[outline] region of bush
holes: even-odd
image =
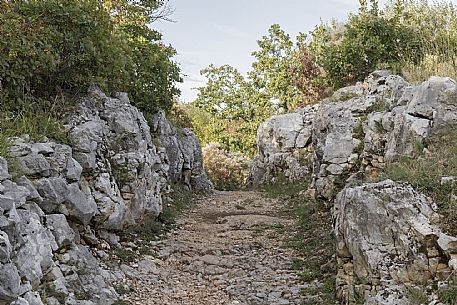
[[[203,160],[205,169],[215,188],[221,190],[232,190],[239,189],[245,186],[249,173],[249,164],[250,160],[240,154],[234,153],[230,153],[222,149],[219,143],[209,143],[203,150]]]
[[[424,56],[424,51],[421,32],[418,28],[402,23],[396,15],[392,16],[377,10],[377,1],[371,1],[375,4],[370,11],[362,6],[358,14],[350,16],[348,22],[342,26],[338,24],[326,25],[321,24],[311,34],[311,38],[309,42],[309,47],[315,61],[325,72],[324,80],[326,84],[334,88],[339,88],[357,81],[362,80],[371,72],[379,67],[388,68],[398,72],[405,63],[419,64]]]
[[[437,1],[430,5],[427,1],[409,0],[390,1],[382,11],[378,7],[378,1],[370,0],[371,5],[370,9],[365,1],[361,1],[361,6],[358,14],[350,15],[348,21],[343,24],[333,23],[320,25],[312,32],[307,42],[309,50],[315,63],[323,69],[323,75],[319,77],[325,84],[335,89],[362,80],[372,71],[379,68],[387,68],[392,70],[396,73],[402,73],[411,81],[423,81],[432,75],[451,76],[457,76],[457,9],[453,4]]]
[[[104,9],[100,1],[51,0],[47,1],[21,1],[9,2],[5,9],[0,12],[0,70],[3,98],[3,105],[17,106],[16,101],[23,100],[24,96],[47,97],[53,96],[60,91],[81,92],[86,90],[90,84],[97,83],[106,89],[108,85],[118,87],[115,81],[122,81],[125,77],[121,74],[126,70],[127,64],[119,54],[125,53],[125,47],[114,31],[114,27],[109,15]]]
[[[257,151],[256,138],[257,132],[257,128],[266,117],[262,119],[258,117],[250,119],[239,118],[237,119],[225,118],[214,114],[202,108],[196,106],[194,103],[186,106],[185,109],[191,119],[193,129],[197,136],[200,142],[204,145],[208,143],[215,142],[219,143],[221,149],[236,153],[241,153],[248,157],[252,157]]]
[[[187,111],[186,110],[185,106],[181,105],[177,103],[174,103],[172,107],[168,116],[168,118],[175,127],[182,128],[193,128],[192,120],[191,119]]]
[[[170,110],[175,96],[180,93],[174,83],[180,80],[178,65],[170,59],[175,53],[174,49],[160,42],[161,34],[149,28],[149,24],[154,18],[154,12],[165,1],[134,1],[122,0],[113,2],[93,0],[36,0],[34,1],[0,1],[0,111],[8,116],[10,122],[21,122],[26,115],[28,120],[37,117],[47,117],[58,121],[61,117],[46,112],[50,103],[62,95],[77,95],[85,92],[91,84],[96,84],[106,91],[126,91],[130,93],[134,104],[149,117],[159,109]],[[5,135],[5,130],[12,128],[15,135],[24,126],[6,124],[2,121],[0,125],[1,133]],[[53,136],[47,127],[37,127],[31,133],[42,133],[38,136]],[[67,103],[74,103],[76,99],[66,99]],[[45,121],[37,121],[39,126]]]

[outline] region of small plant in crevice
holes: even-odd
[[[123,164],[118,164],[114,162],[110,162],[112,170],[113,176],[119,188],[120,189],[121,189],[130,181],[128,164],[127,163]]]
[[[375,131],[380,134],[382,134],[385,132],[384,125],[383,127],[382,122],[379,121],[375,121]]]
[[[414,304],[428,304],[429,302],[429,298],[426,292],[426,287],[418,286],[420,287],[409,287],[407,291],[408,297]]]
[[[123,295],[129,292],[129,288],[124,287],[126,286],[121,285],[117,284],[119,285],[114,285],[114,287],[113,287],[118,295]]]
[[[449,286],[443,289],[440,289],[439,294],[440,301],[447,305],[457,305],[457,275],[454,275],[449,281]]]
[[[352,136],[357,139],[363,141],[365,137],[365,132],[363,126],[364,122],[367,120],[367,116],[365,115],[361,117],[358,123],[354,126],[352,132]]]
[[[385,101],[383,97],[382,99],[378,100],[371,105],[371,106],[367,108],[366,113],[384,112],[388,110]]]

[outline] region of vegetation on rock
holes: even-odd
[[[135,105],[149,116],[160,108],[169,110],[173,103],[173,99],[179,92],[174,83],[180,81],[179,68],[172,58],[175,53],[174,48],[164,45],[161,41],[161,34],[147,26],[158,17],[157,10],[165,4],[164,0],[123,1],[67,0],[48,0],[46,1],[0,1],[0,89],[2,93],[0,97],[0,109],[3,117],[0,121],[0,134],[4,136],[19,135],[26,132],[38,138],[44,136],[54,137],[61,126],[57,123],[62,113],[60,104],[58,105],[59,111],[53,111],[57,100],[71,106],[74,100],[63,97],[69,94],[74,95],[86,92],[90,85],[95,84],[107,91],[128,91]],[[28,124],[32,130],[24,130],[21,123],[24,119],[32,121],[34,117],[38,118],[38,124]],[[43,127],[48,121],[53,123]]]
[[[402,74],[410,81],[423,81],[433,75],[457,76],[456,70],[457,38],[457,11],[454,5],[443,2],[433,2],[410,0],[398,0],[389,2],[384,8],[380,8],[377,0],[361,0],[359,12],[349,15],[347,22],[338,22],[322,23],[307,35],[299,34],[295,41],[277,24],[272,25],[267,34],[258,41],[259,49],[252,53],[255,59],[251,69],[245,78],[236,68],[227,65],[219,67],[211,66],[201,72],[208,80],[207,85],[199,89],[199,95],[192,105],[189,113],[195,125],[196,132],[204,145],[210,142],[219,142],[225,150],[240,152],[249,156],[255,154],[255,139],[258,126],[267,118],[275,114],[294,111],[297,107],[317,102],[327,96],[334,90],[364,79],[371,72],[376,69],[390,69],[398,74]],[[204,120],[208,120],[211,124],[200,124]]]

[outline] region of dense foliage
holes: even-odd
[[[403,23],[399,17],[400,11],[396,10],[390,15],[379,10],[376,1],[371,1],[371,6],[369,10],[365,1],[361,1],[360,13],[350,16],[348,22],[343,25],[335,23],[329,25],[321,24],[311,33],[311,39],[307,42],[316,63],[325,71],[324,75],[325,84],[333,88],[338,88],[362,79],[377,68],[389,68],[397,72],[401,72],[401,67],[408,63],[418,64],[425,56],[421,37],[422,29]]]
[[[219,142],[224,149],[234,152],[241,152],[249,156],[255,155],[256,149],[256,132],[259,124],[273,114],[289,111],[295,109],[297,105],[304,103],[300,92],[294,83],[291,72],[293,67],[293,60],[298,48],[284,31],[277,25],[273,25],[269,30],[268,35],[262,37],[258,42],[259,50],[252,53],[255,59],[250,72],[245,78],[236,68],[226,65],[219,67],[212,65],[202,71],[202,75],[208,79],[206,87],[199,88],[198,98],[192,104],[191,114],[196,132],[202,143]]]
[[[220,143],[209,143],[203,150],[204,155],[203,160],[205,169],[215,188],[219,190],[233,190],[241,188],[246,185],[249,173],[249,159],[239,153],[230,153],[221,148]]]
[[[163,45],[160,34],[147,25],[157,17],[156,13],[165,1],[149,0],[137,1],[125,0],[113,1],[83,0],[52,0],[12,1],[0,0],[0,105],[2,113],[8,113],[10,118],[39,109],[41,114],[59,96],[83,93],[93,83],[108,91],[126,91],[130,93],[134,103],[147,114],[151,114],[159,108],[170,109],[173,102],[173,97],[179,93],[175,86],[175,82],[180,80],[178,66],[171,59],[175,51],[170,47]],[[5,133],[6,126],[0,126],[0,133]]]
[[[320,23],[309,35],[299,34],[295,42],[277,25],[272,25],[267,34],[258,41],[259,49],[252,53],[255,60],[246,78],[233,67],[227,66],[217,67],[211,66],[201,72],[208,80],[207,86],[199,89],[199,94],[191,114],[199,136],[203,143],[215,141],[220,142],[224,149],[242,152],[251,156],[255,150],[255,141],[256,131],[259,124],[272,115],[295,110],[297,107],[314,103],[324,98],[334,90],[357,81],[363,81],[366,76],[375,69],[386,68],[403,75],[410,81],[422,81],[433,75],[457,77],[457,10],[454,5],[444,2],[430,2],[423,0],[392,0],[381,10],[377,0],[360,0],[360,8],[358,12],[349,16],[346,22]],[[209,120],[210,124],[201,124],[202,120]]]

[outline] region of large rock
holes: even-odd
[[[207,193],[211,191],[212,185],[207,176],[203,168],[203,162],[201,146],[196,136],[192,130],[188,128],[176,128],[167,120],[164,112],[160,111],[152,117],[152,131],[154,136],[157,140],[159,146],[164,147],[168,162],[168,173],[172,183],[182,183],[190,189]]]
[[[27,136],[12,139],[9,156],[14,166],[14,172],[5,159],[0,157],[0,305],[21,304],[27,305],[64,304],[108,305],[114,303],[118,296],[113,287],[113,278],[120,278],[104,268],[92,253],[104,252],[90,247],[106,245],[101,239],[106,237],[113,246],[119,246],[118,238],[112,231],[118,232],[128,225],[139,225],[143,220],[156,218],[162,211],[162,196],[170,192],[171,175],[181,174],[179,180],[193,190],[211,191],[211,185],[203,169],[201,147],[194,133],[188,129],[176,129],[166,119],[163,113],[158,114],[153,142],[149,126],[141,112],[130,104],[126,94],[120,93],[114,98],[108,97],[97,88],[92,88],[87,96],[83,98],[73,114],[69,115],[67,126],[72,146],[60,144],[46,140],[40,143],[32,143]],[[171,172],[169,157],[173,157],[174,168]],[[177,147],[169,145],[167,141],[177,143]]]
[[[312,124],[318,106],[309,106],[291,113],[273,116],[259,126],[257,134],[257,144],[259,153],[254,160],[251,166],[250,182],[255,185],[271,182],[278,178],[282,178],[294,181],[302,179],[309,175],[312,168],[312,160],[314,151],[311,144]]]
[[[412,156],[431,141],[438,139],[441,134],[449,132],[457,122],[457,86],[454,81],[448,78],[434,77],[418,86],[409,85],[401,76],[392,75],[387,71],[374,71],[365,82],[338,90],[329,98],[325,99],[313,108],[308,107],[293,113],[272,117],[260,126],[258,132],[258,141],[259,154],[254,160],[251,169],[251,179],[255,184],[260,183],[271,182],[278,177],[285,176],[293,180],[312,179],[311,188],[316,197],[331,200],[348,181],[372,179],[378,177],[387,162],[393,162],[401,156]],[[304,166],[300,156],[305,156],[308,166]],[[304,154],[303,143],[307,145]]]
[[[88,248],[80,245],[71,248],[69,252],[65,254],[65,258],[61,260],[60,268],[66,270],[65,280],[67,289],[77,295],[81,295],[90,296],[90,301],[98,305],[109,305],[114,303],[119,297],[114,288],[106,271],[101,268],[99,262],[93,257]],[[61,279],[60,275],[56,277],[56,279]]]
[[[108,97],[97,88],[93,88],[89,96],[84,99],[70,121],[69,128],[71,138],[75,140],[74,151],[74,161],[80,164],[84,173],[91,176],[91,180],[81,179],[81,193],[75,187],[68,200],[75,215],[86,225],[93,215],[96,227],[119,230],[125,225],[130,225],[139,222],[148,217],[155,217],[160,214],[162,206],[162,192],[167,186],[167,174],[165,166],[166,161],[152,142],[149,127],[142,113],[130,104],[126,94],[118,94],[116,99]],[[67,179],[73,180],[78,177],[80,171],[78,167],[73,167],[69,177],[67,172]],[[87,209],[81,205],[87,195],[89,199]],[[95,205],[90,201],[91,196],[95,201]],[[96,204],[97,210],[93,210]]]
[[[416,87],[412,91],[407,97],[402,98],[409,103],[393,112],[393,130],[388,135],[385,155],[387,161],[395,161],[400,155],[411,155],[419,144],[424,144],[433,136],[438,136],[442,133],[449,132],[449,128],[454,126],[457,121],[457,86],[454,81],[448,78],[438,77],[432,77],[427,81]]]
[[[31,284],[35,286],[39,284],[43,275],[53,264],[53,250],[57,250],[57,246],[51,232],[42,225],[40,217],[34,213],[23,210],[17,210],[20,220],[18,220],[14,233],[14,245],[15,255],[12,260],[18,268],[20,275],[30,282]]]
[[[18,271],[16,266],[11,263],[2,264],[0,266],[0,305],[8,305],[14,301],[23,292],[21,288],[21,279]]]
[[[10,176],[8,170],[7,162],[4,158],[0,156],[0,182],[1,182],[6,179],[10,178]]]
[[[445,280],[452,272],[449,262],[457,257],[457,238],[445,235],[434,223],[439,219],[425,196],[417,192],[410,186],[387,180],[382,182],[347,188],[338,194],[334,203],[334,232],[336,237],[338,265],[337,292],[341,302],[354,302],[356,294],[365,296],[365,304],[412,304],[408,297],[410,288],[424,283],[435,278]]]
[[[64,214],[51,214],[45,216],[46,222],[46,226],[52,233],[59,248],[73,244],[75,240],[75,232],[71,228],[68,223]]]

